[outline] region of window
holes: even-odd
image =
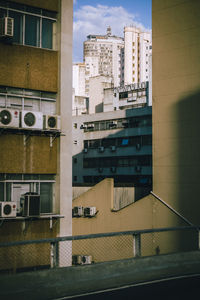
[[[40,196],[40,202],[41,208],[40,206],[41,213],[53,213],[53,204],[54,190],[55,176],[51,174],[46,175],[40,174],[1,174],[0,179],[0,201],[13,201],[17,203],[17,211],[20,215],[20,200],[21,196],[27,192],[37,192]]]
[[[49,11],[42,9],[29,6],[16,3],[12,3],[8,1],[3,1],[3,4],[0,4],[0,17],[8,16],[14,19],[14,35],[13,42],[19,44],[33,46],[42,48],[53,49],[53,27],[56,22],[56,12]]]
[[[17,88],[15,88],[0,86],[0,107],[14,108],[17,109],[21,110],[40,111],[47,114],[55,114],[56,112],[56,93],[44,92],[33,90],[28,90]]]

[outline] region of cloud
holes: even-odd
[[[124,26],[134,25],[142,29],[142,30],[146,30],[142,24],[137,21],[137,15],[130,13],[121,6],[115,7],[111,7],[103,5],[92,6],[90,5],[84,5],[86,6],[81,6],[78,10],[74,11],[74,16],[73,39],[74,37],[73,46],[74,62],[82,61],[83,51],[83,41],[87,40],[87,35],[92,34],[106,34],[106,30],[108,26],[111,26],[112,31],[112,35],[115,35],[123,37],[123,32]]]

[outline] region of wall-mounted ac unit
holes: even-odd
[[[115,152],[116,150],[116,146],[111,146],[110,148],[112,152]]]
[[[36,193],[35,193],[28,192],[23,195],[22,195],[21,199],[22,205],[22,216],[39,216],[40,214],[40,195],[39,195]]]
[[[104,147],[102,146],[98,148],[99,152],[102,152],[100,153],[104,152]]]
[[[88,151],[88,148],[84,148],[83,151],[85,153],[89,152]]]
[[[82,265],[91,264],[92,262],[92,256],[88,255],[73,255],[72,258],[72,264],[75,265]]]
[[[20,113],[19,110],[11,109],[3,108],[5,109],[0,109],[0,127],[6,127],[15,128],[19,128]]]
[[[84,216],[87,217],[94,217],[96,214],[96,207],[85,207],[84,210]]]
[[[5,17],[0,19],[0,37],[7,37],[12,38],[14,33],[14,19],[9,17]]]
[[[103,172],[103,168],[101,167],[99,167],[98,170],[99,173],[102,173]]]
[[[139,173],[141,172],[142,168],[142,167],[138,165],[136,166],[135,167],[135,171]]]
[[[44,129],[51,130],[60,130],[61,128],[61,120],[60,116],[56,115],[45,115],[44,118]]]
[[[1,218],[16,217],[17,213],[17,206],[16,202],[8,201],[10,202],[0,202],[0,216]]]
[[[115,168],[114,166],[110,168],[110,171],[113,173],[117,172],[116,171],[116,166]]]
[[[27,129],[43,129],[43,113],[41,112],[23,111],[21,111],[21,127]]]
[[[141,144],[139,143],[136,144],[136,149],[139,150],[141,149]]]
[[[82,206],[75,206],[72,210],[72,216],[75,217],[79,217],[83,216],[84,212],[84,210]]]

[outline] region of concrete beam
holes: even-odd
[[[0,298],[5,300],[8,299],[44,299],[52,299],[104,290],[129,285],[167,278],[175,276],[180,276],[196,274],[200,272],[200,251],[192,251],[194,252],[172,254],[149,257],[130,259],[125,260],[101,263],[90,265],[52,269],[43,271],[28,272],[19,274],[7,275],[0,275]]]

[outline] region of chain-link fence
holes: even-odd
[[[101,262],[126,259],[141,256],[148,256],[195,250],[199,249],[199,227],[191,226],[189,227],[184,227],[166,228],[143,230],[121,232],[74,236],[37,240],[0,243],[0,274],[27,271],[39,270],[49,268],[62,267],[93,264]]]

